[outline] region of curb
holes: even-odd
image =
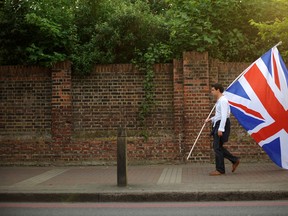
[[[241,201],[264,200],[288,200],[288,191],[279,192],[271,191],[265,191],[241,192],[236,192],[170,192],[163,192],[135,193],[67,193],[0,193],[0,202],[170,202],[205,201]]]

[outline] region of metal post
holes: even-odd
[[[118,128],[117,147],[117,184],[120,188],[121,187],[127,186],[127,150],[126,131],[124,128],[120,127]]]

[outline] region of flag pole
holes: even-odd
[[[206,124],[206,121],[205,121],[199,133],[198,134],[198,135],[191,149],[187,158],[187,161],[189,159],[196,144],[204,128]],[[208,119],[209,119],[216,106],[216,104],[215,104],[209,114],[207,118]]]
[[[187,160],[189,159],[197,142],[198,142],[198,140],[206,124],[206,121],[205,121],[198,135],[197,136],[197,137],[188,155]],[[236,78],[227,88],[227,89],[231,86],[243,75],[248,71],[253,64],[253,63],[247,68],[237,77]],[[209,119],[216,106],[216,104],[215,104],[209,114],[207,118],[208,119]],[[280,41],[273,47],[276,47],[282,44],[282,41]]]
[[[282,41],[280,41],[273,47],[276,47],[282,44]]]

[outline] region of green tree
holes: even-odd
[[[143,51],[147,50],[150,44],[158,43],[160,38],[163,40],[168,40],[169,33],[163,24],[165,22],[161,16],[155,16],[151,11],[149,6],[146,2],[138,0],[133,2],[124,0],[108,1],[100,1],[92,4],[90,0],[82,0],[90,3],[90,10],[86,8],[84,3],[81,8],[79,4],[79,6],[76,14],[80,14],[76,18],[76,23],[79,40],[72,55],[72,60],[75,64],[75,71],[79,73],[88,72],[91,70],[91,66],[96,63],[125,63],[129,62],[137,56],[135,50],[139,50]],[[91,17],[90,22],[85,20],[85,18]]]
[[[0,58],[0,64],[38,64],[48,66],[56,62],[64,60],[68,58],[70,47],[73,40],[73,15],[72,11],[73,5],[71,0],[40,0],[36,1],[20,0],[5,0],[4,5],[1,11],[0,26],[2,30],[0,36],[1,45]]]
[[[36,1],[32,1],[30,7],[30,11],[26,14],[25,19],[26,23],[34,27],[35,31],[33,35],[33,41],[26,49],[28,56],[28,63],[37,64],[43,64],[49,66],[54,63],[60,61],[66,60],[69,56],[74,39],[75,35],[75,29],[73,24],[74,16],[73,11],[74,5],[74,1],[68,0],[40,0]]]
[[[249,25],[249,21],[252,13],[248,12],[252,8],[248,8],[242,1],[228,0],[204,0],[200,1],[194,0],[166,0],[170,3],[170,7],[167,13],[167,22],[170,30],[170,43],[173,48],[173,51],[179,55],[185,50],[207,51],[214,57],[230,61],[241,61],[249,59],[252,56],[246,54],[253,51],[253,44],[250,40],[254,40],[255,36],[250,37],[249,33],[255,32],[257,35],[255,28]]]
[[[251,25],[256,27],[259,31],[258,35],[260,36],[261,42],[262,44],[266,44],[267,47],[271,47],[276,44],[280,41],[282,41],[282,45],[279,48],[283,57],[288,57],[288,17],[287,12],[288,6],[288,2],[284,0],[274,0],[269,4],[272,4],[272,8],[268,11],[267,8],[262,8],[264,14],[269,14],[269,15],[260,19],[254,19],[250,20]],[[261,52],[265,52],[265,50],[260,48]]]
[[[2,4],[0,8],[0,30],[1,28],[0,35],[0,64],[6,64],[10,65],[17,64],[26,64],[26,52],[25,50],[33,40],[31,36],[35,30],[33,27],[25,22],[25,16],[29,10],[29,5],[27,1],[13,0],[5,0]]]
[[[170,42],[173,52],[180,57],[181,53],[185,50],[206,51],[211,45],[219,43],[218,38],[219,30],[213,27],[212,23],[208,15],[210,6],[208,5],[208,1],[198,1],[182,0],[178,1],[174,0],[170,0],[169,3],[170,7],[166,14],[167,18],[168,27],[170,30]],[[207,13],[203,13],[204,8],[207,9]]]
[[[165,50],[169,51],[170,60],[163,56],[156,59],[170,61],[174,58],[180,58],[183,52],[192,50],[199,51],[208,51],[211,56],[228,61],[252,61],[260,55],[279,40],[283,41],[282,51],[287,52],[287,0],[281,0],[156,0],[37,0],[2,0],[0,10],[0,64],[39,64],[48,66],[58,61],[68,59],[73,62],[74,72],[80,74],[90,73],[93,64],[120,63],[128,63],[137,58],[138,54],[150,53],[152,47],[157,47],[165,46]],[[155,50],[154,55],[161,56],[162,51]]]

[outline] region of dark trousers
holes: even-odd
[[[237,162],[238,158],[234,156],[224,147],[223,146],[226,141],[227,143],[230,133],[230,122],[229,117],[226,122],[225,129],[225,131],[221,137],[218,136],[218,131],[220,123],[220,121],[216,122],[216,124],[213,129],[211,135],[213,135],[213,147],[215,154],[215,156],[216,170],[220,172],[221,173],[225,173],[225,167],[224,158],[228,159],[233,164]]]

